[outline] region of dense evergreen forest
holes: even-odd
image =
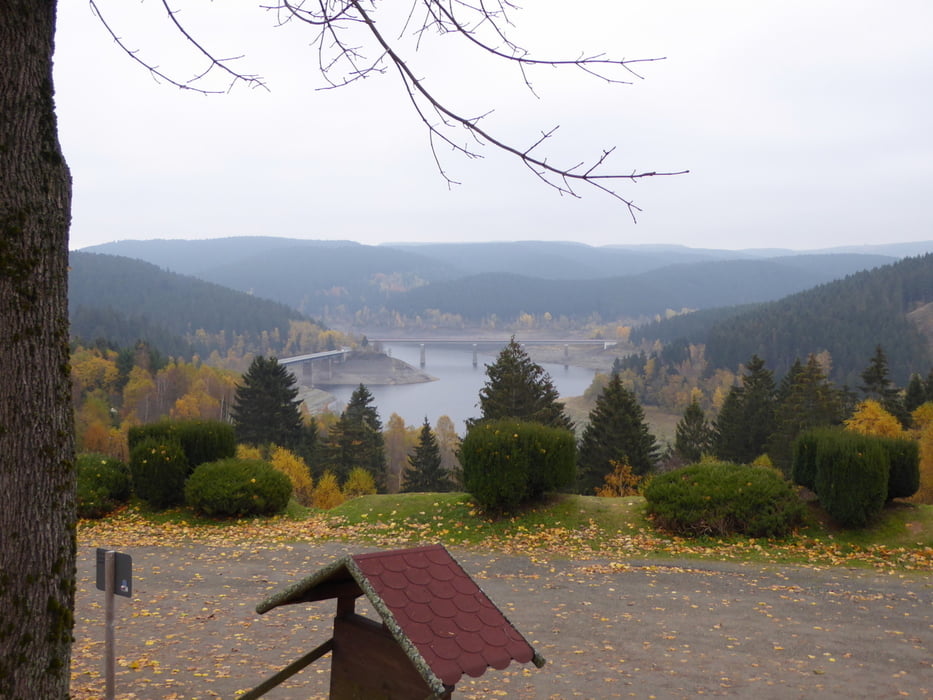
[[[705,360],[714,368],[734,368],[757,353],[778,376],[785,375],[795,361],[811,354],[827,353],[831,360],[830,378],[843,385],[858,386],[858,374],[878,343],[885,347],[892,379],[904,386],[913,372],[925,373],[932,363],[931,338],[923,335],[915,321],[908,319],[908,314],[922,318],[931,312],[933,300],[933,255],[928,254],[852,275],[778,301],[747,308],[736,308],[702,312],[659,322],[633,331],[632,338],[637,344],[657,339],[668,343],[705,345]]]
[[[550,279],[526,277],[505,273],[488,273],[419,287],[388,299],[386,303],[403,315],[416,316],[431,308],[460,316],[475,323],[494,315],[503,320],[515,319],[524,314],[561,316],[577,319],[595,316],[603,320],[650,317],[668,310],[699,309],[772,300],[878,263],[878,258],[852,255],[810,256],[802,255],[764,260],[713,261],[667,266],[647,273],[594,279]]]
[[[70,255],[69,308],[73,338],[93,344],[102,339],[107,347],[134,347],[140,339],[166,355],[190,358],[195,352],[206,359],[211,353],[243,355],[249,352],[309,352],[346,343],[345,336],[328,331],[291,307],[191,277],[167,271],[142,261],[108,255],[74,252]]]

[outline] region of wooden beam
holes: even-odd
[[[331,638],[307,654],[301,657],[287,666],[253,689],[240,696],[237,700],[254,700],[263,696],[270,690],[280,684],[332,650],[335,641]]]
[[[363,595],[363,591],[354,580],[335,583],[323,583],[293,598],[279,604],[280,605],[289,605],[313,602],[338,598],[350,597],[355,598]]]

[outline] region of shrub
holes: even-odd
[[[263,459],[263,452],[261,448],[255,446],[243,444],[236,444],[235,457],[238,459]]]
[[[630,464],[609,460],[614,470],[604,477],[604,486],[595,489],[595,495],[601,497],[620,497],[637,495],[644,481],[644,477],[635,474]]]
[[[125,463],[102,454],[88,453],[77,457],[77,513],[79,518],[100,518],[111,512],[120,504],[128,500],[131,493],[130,471]]]
[[[890,467],[887,454],[878,439],[847,431],[835,431],[821,436],[816,448],[816,469],[814,488],[821,505],[834,520],[844,527],[863,527],[881,511],[887,498]]]
[[[242,460],[231,458],[199,465],[187,480],[184,491],[187,504],[199,512],[209,516],[234,517],[275,514],[284,511],[292,493],[292,485],[287,476],[273,468],[269,463],[259,460]]]
[[[355,467],[350,472],[343,486],[342,491],[345,497],[350,498],[365,495],[369,495],[377,493],[376,485],[372,475],[369,471],[361,467]]]
[[[576,477],[575,446],[573,434],[567,430],[529,422],[503,419],[479,422],[470,427],[461,445],[460,452],[464,486],[483,508],[502,511],[511,509],[546,492],[571,485]]]
[[[791,474],[793,482],[814,491],[817,467],[817,447],[823,439],[832,439],[833,435],[842,432],[841,428],[834,428],[820,427],[803,432],[794,442]]]
[[[163,420],[155,423],[131,427],[128,436],[130,451],[138,443],[147,439],[172,440],[181,445],[188,463],[192,469],[200,464],[232,457],[236,455],[236,443],[233,425],[220,421],[196,420],[177,421]]]
[[[130,465],[133,487],[138,497],[156,509],[163,509],[182,503],[184,499],[184,484],[189,472],[189,466],[182,448],[177,442],[150,438],[137,443],[131,452]]]
[[[312,501],[313,483],[308,466],[303,459],[285,448],[272,446],[270,462],[273,467],[287,476],[292,486],[295,498],[301,505],[310,506]]]
[[[328,510],[337,506],[344,502],[345,498],[340,488],[337,478],[334,473],[328,470],[324,472],[318,480],[312,494],[312,506],[324,510]]]
[[[887,454],[890,468],[888,486],[887,499],[902,498],[908,498],[914,495],[920,488],[920,450],[919,441],[903,438],[877,438]]]
[[[803,520],[804,506],[790,484],[774,469],[719,462],[696,464],[655,476],[644,491],[649,512],[658,527],[683,535],[717,535],[740,534],[756,537],[786,535]]]

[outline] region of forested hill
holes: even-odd
[[[736,367],[757,353],[779,377],[785,373],[796,358],[805,359],[808,354],[828,351],[832,359],[831,378],[855,388],[860,383],[859,375],[879,344],[884,347],[893,381],[905,386],[911,372],[926,373],[933,365],[933,253],[847,276],[843,279],[748,309],[725,309],[698,315],[692,320],[689,315],[637,329],[633,336],[634,340],[659,339],[670,341],[679,336],[691,343],[706,343],[706,358],[713,367]],[[708,319],[710,324],[697,323]]]
[[[603,322],[664,313],[666,309],[699,308],[775,299],[844,275],[894,261],[884,246],[861,253],[826,252],[820,255],[795,255],[783,250],[755,250],[737,251],[687,248],[682,246],[592,246],[578,243],[533,241],[461,243],[363,245],[347,241],[321,241],[259,237],[177,241],[168,240],[122,241],[91,247],[86,251],[138,257],[165,268],[284,303],[329,324],[347,327],[357,324],[366,329],[416,319],[447,317],[452,323],[476,321],[494,316],[504,323],[514,322],[520,314],[550,313],[552,317],[601,318]]]
[[[513,319],[522,313],[583,318],[595,313],[605,320],[620,319],[663,314],[665,310],[700,309],[773,300],[844,276],[849,273],[889,262],[889,258],[869,255],[839,254],[785,256],[762,260],[722,260],[673,265],[642,274],[599,279],[548,280],[503,273],[491,273],[429,284],[390,298],[387,303],[402,314],[415,315],[432,308],[445,313],[456,314],[474,322],[494,314],[502,319]]]
[[[102,338],[120,347],[132,346],[138,339],[146,340],[164,353],[187,356],[193,351],[217,349],[204,335],[224,336],[227,344],[233,343],[235,337],[258,339],[265,333],[287,338],[290,320],[307,320],[297,311],[285,305],[233,290],[195,278],[166,271],[146,262],[117,256],[72,252],[70,256],[69,307],[73,336],[90,343]],[[197,330],[204,331],[199,342]]]

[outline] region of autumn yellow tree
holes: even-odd
[[[396,493],[400,491],[404,478],[404,473],[408,466],[408,458],[417,442],[418,432],[414,427],[407,426],[401,416],[393,412],[390,416],[383,434],[384,438],[387,476],[386,485],[388,493]]]
[[[865,435],[869,435],[881,437],[903,437],[903,429],[897,418],[885,410],[877,400],[867,399],[858,405],[852,417],[844,421],[846,429]]]
[[[316,508],[326,510],[333,508],[344,502],[345,498],[342,492],[337,478],[335,474],[329,470],[324,472],[318,480],[312,492],[312,505]]]
[[[631,465],[615,460],[609,460],[613,470],[604,476],[604,485],[595,489],[595,495],[601,497],[618,497],[638,495],[643,477],[634,473]]]
[[[277,446],[272,446],[269,460],[273,467],[287,476],[292,484],[294,497],[302,505],[311,507],[313,500],[313,483],[308,466],[302,458],[285,448]]]

